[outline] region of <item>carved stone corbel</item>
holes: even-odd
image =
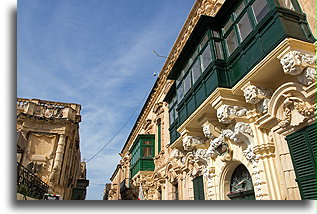
[[[185,151],[190,151],[194,149],[195,147],[195,146],[199,145],[204,144],[205,140],[204,138],[191,136],[186,136],[184,137],[183,138],[183,146]]]
[[[257,109],[260,113],[265,114],[266,112],[267,114],[269,101],[272,95],[272,90],[261,87],[259,87],[254,85],[250,85],[244,89],[243,90],[245,99],[247,103],[249,103],[257,105]]]
[[[222,123],[227,124],[231,123],[233,119],[237,117],[241,117],[246,116],[247,111],[249,111],[246,108],[238,106],[232,106],[224,104],[225,105],[220,106],[217,110],[217,115],[218,121]]]
[[[316,62],[315,55],[310,54],[306,53],[301,53],[303,52],[293,50],[287,53],[280,58],[280,62],[283,68],[285,74],[294,75],[298,75],[298,79],[300,83],[307,86],[315,82],[316,80]]]

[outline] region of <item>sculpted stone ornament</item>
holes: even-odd
[[[178,160],[185,156],[185,154],[181,151],[175,148],[174,150],[173,148],[172,155],[176,160]]]
[[[204,125],[203,128],[203,132],[205,137],[209,139],[214,139],[215,138],[211,133],[209,125]]]
[[[316,104],[312,105],[309,104],[300,99],[301,98],[294,97],[290,94],[287,94],[282,106],[284,110],[283,119],[279,119],[279,126],[283,128],[289,125],[292,126],[297,126],[303,122],[306,118],[307,117],[313,115],[316,110]]]
[[[227,124],[231,123],[232,120],[236,117],[242,117],[246,115],[247,111],[247,109],[243,107],[236,106],[232,106],[224,104],[219,108],[217,110],[217,115],[218,121],[222,123]]]
[[[308,54],[303,53],[298,51],[290,51],[281,58],[280,63],[282,64],[283,68],[285,74],[293,75],[297,75],[301,73],[305,67],[315,67],[316,62],[315,57],[314,55]]]
[[[251,145],[249,145],[243,152],[243,154],[249,162],[253,163],[254,162],[258,162],[258,157],[254,152]]]
[[[256,85],[250,85],[243,90],[246,102],[257,105],[257,108],[259,112],[264,114],[267,113],[268,109],[268,105],[270,98],[272,95],[272,91],[269,89],[264,88],[255,86]]]
[[[204,143],[204,139],[199,137],[189,136],[185,136],[183,139],[183,144],[184,150],[189,151],[193,150],[196,145],[202,144]]]
[[[302,73],[298,75],[298,79],[300,83],[306,86],[310,85],[316,82],[316,68],[310,67],[307,68],[306,67]]]

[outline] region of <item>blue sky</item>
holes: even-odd
[[[108,142],[127,120],[152,87],[156,79],[153,75],[154,72],[159,73],[166,59],[155,56],[153,50],[164,56],[168,55],[195,1],[191,0],[159,0],[155,1],[143,0],[27,0],[18,0],[17,11],[17,97],[34,98],[64,102],[78,103],[82,105],[80,131],[82,160],[89,159]],[[137,113],[115,139],[97,156],[88,163],[88,178],[91,182],[86,199],[91,200],[101,200],[104,186],[99,184],[108,183],[111,176],[120,158],[118,154],[121,150],[139,113],[140,107]]]

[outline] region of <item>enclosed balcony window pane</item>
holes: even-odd
[[[219,32],[214,30],[213,33],[214,37],[219,38],[220,38]]]
[[[143,157],[151,157],[152,156],[151,147],[143,147]]]
[[[176,81],[176,85],[178,86],[181,82],[183,78],[184,70],[182,70],[179,76]]]
[[[238,26],[242,42],[246,37],[247,37],[252,30],[252,27],[250,21],[248,17],[248,16],[247,12],[241,19],[238,23]]]
[[[184,79],[183,83],[184,85],[184,96],[187,92],[191,87],[191,72],[189,72]]]
[[[171,124],[175,121],[174,114],[173,108],[169,113],[170,124]]]
[[[193,65],[192,70],[192,74],[193,84],[195,83],[200,76],[201,74],[201,69],[200,62],[199,58],[198,58]]]
[[[192,63],[196,58],[198,55],[198,49],[196,49],[196,50],[193,54],[191,58],[188,62],[184,70],[185,74],[187,72]]]
[[[200,45],[200,49],[203,49],[205,45],[208,41],[208,39],[209,39],[207,34],[206,34]]]
[[[206,71],[205,70],[211,62],[212,61],[211,54],[210,46],[209,43],[201,55],[201,60],[202,72]]]
[[[266,15],[267,15],[269,11],[269,7],[266,1],[264,0],[257,0],[253,3],[252,7],[258,24]]]
[[[287,8],[291,10],[295,10],[295,9],[292,2],[290,1],[292,0],[279,0],[279,3],[281,7],[283,7]]]
[[[217,59],[224,59],[224,56],[222,47],[221,42],[215,42],[216,51]]]
[[[233,23],[231,19],[230,18],[226,24],[223,29],[224,31],[224,33],[226,33],[232,24]]]
[[[144,141],[143,144],[146,145],[151,145],[151,142],[149,141]]]
[[[183,98],[184,96],[184,94],[183,81],[177,89],[177,94],[179,103]]]
[[[228,53],[228,55],[231,55],[236,48],[238,47],[238,43],[236,35],[234,30],[232,30],[229,34],[225,40],[226,40],[227,47]]]
[[[245,7],[244,3],[243,1],[237,9],[236,8],[235,14],[237,18],[241,13]]]

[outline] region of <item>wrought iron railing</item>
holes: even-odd
[[[44,195],[44,194],[48,192],[48,187],[50,187],[37,176],[32,172],[19,163],[17,163],[17,193],[20,193],[26,196],[27,196],[38,199],[43,199]]]

